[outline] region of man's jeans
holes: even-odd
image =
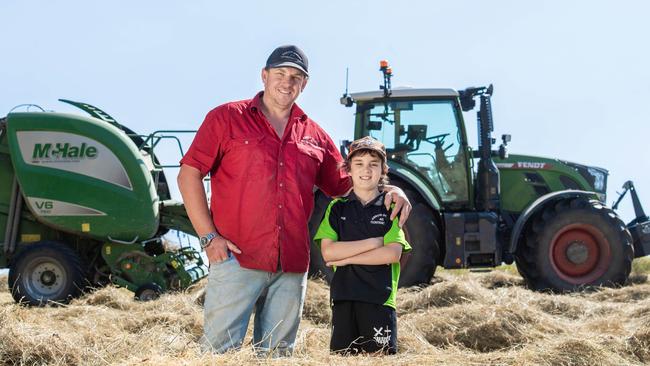
[[[286,273],[280,272],[272,273],[264,271],[242,268],[233,255],[229,253],[229,258],[223,262],[211,264],[209,274],[204,305],[204,335],[202,341],[204,347],[218,353],[222,353],[232,348],[240,348],[245,336],[251,314],[255,311],[253,342],[257,349],[264,352],[272,351],[277,355],[289,355],[293,350],[298,327],[300,321],[307,284],[306,273]]]

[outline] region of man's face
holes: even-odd
[[[367,153],[362,152],[357,155],[353,156],[350,162],[350,169],[349,173],[352,177],[354,189],[361,189],[368,190],[377,189],[380,180],[382,175],[382,162],[380,158]]]
[[[290,67],[281,67],[277,68],[272,68],[268,70],[262,69],[262,78],[264,85],[264,96],[266,101],[273,105],[268,107],[290,108],[291,107],[307,84],[307,76],[297,69]]]

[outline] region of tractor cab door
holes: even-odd
[[[390,158],[414,169],[427,179],[434,189],[442,202],[455,205],[469,202],[470,171],[467,156],[466,140],[457,109],[453,100],[402,100],[395,98],[387,102],[381,101],[372,102],[358,106],[362,114],[364,130],[361,135],[369,135],[383,142]]]

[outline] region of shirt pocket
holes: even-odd
[[[299,176],[303,176],[310,177],[312,181],[312,185],[314,183],[318,172],[323,161],[325,152],[323,148],[313,145],[300,142],[296,144],[298,153],[297,156],[297,166],[298,170],[297,172]]]
[[[223,169],[223,173],[232,178],[237,179],[250,181],[259,180],[267,174],[265,171],[268,155],[265,151],[263,142],[264,136],[252,136],[250,137],[240,137],[230,139],[227,146],[227,151],[222,160],[219,169]]]

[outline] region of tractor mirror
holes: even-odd
[[[466,112],[471,110],[475,107],[476,103],[474,99],[473,100],[473,95],[468,95],[461,93],[460,98],[459,96],[462,111]]]

